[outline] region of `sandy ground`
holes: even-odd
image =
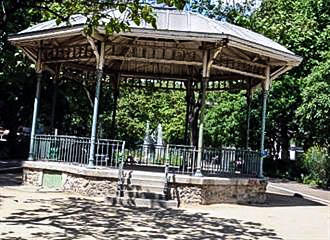
[[[67,193],[53,192],[39,192],[35,187],[17,186],[13,183],[0,186],[0,239],[196,239],[253,239],[326,240],[330,239],[330,207],[308,200],[269,191],[267,204],[252,206],[228,204],[223,204],[207,206],[199,206],[180,209],[165,210],[141,208],[123,208],[113,207],[102,202],[102,198],[89,198]]]

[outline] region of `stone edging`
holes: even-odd
[[[37,169],[41,169],[57,171],[80,175],[92,177],[109,178],[114,179],[118,179],[118,170],[109,168],[102,168],[90,169],[85,167],[77,166],[55,162],[31,161],[24,161],[22,165],[23,168]],[[262,184],[268,181],[266,178],[261,179],[257,178],[239,178],[209,177],[198,177],[186,175],[178,175],[169,174],[171,183],[190,185],[239,185]],[[135,170],[132,177],[139,178],[149,176],[153,176],[163,178],[165,174],[161,173],[139,171]],[[131,171],[125,171],[125,175]]]

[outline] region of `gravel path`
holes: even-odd
[[[190,207],[183,209],[162,210],[142,208],[121,208],[105,205],[101,198],[89,198],[67,193],[57,192],[40,192],[37,188],[19,185],[19,175],[7,175],[8,180],[6,185],[5,176],[0,177],[0,239],[119,239],[191,239],[195,240],[206,239],[248,239],[325,240],[329,240],[330,214],[329,206],[301,198],[294,197],[288,194],[281,194],[272,191],[268,191],[268,200],[266,204],[253,206],[226,204]]]
[[[270,179],[268,186],[269,187],[273,187],[272,190],[276,189],[280,190],[281,188],[286,189],[293,193],[295,192],[301,194],[307,195],[313,197],[318,198],[325,201],[326,202],[330,203],[330,190],[324,190],[313,187],[293,181],[274,179]]]

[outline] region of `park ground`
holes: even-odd
[[[287,192],[283,190],[288,184],[290,188],[295,188],[294,184],[272,181],[268,188],[268,199],[266,204],[252,205],[221,204],[205,206],[198,206],[175,209],[157,209],[113,207],[104,203],[102,198],[90,198],[68,193],[41,190],[34,187],[21,185],[21,174],[0,173],[0,239],[135,239],[229,239],[248,239],[325,240],[330,239],[330,207],[327,200],[330,196],[328,191],[306,190],[306,196],[317,194],[316,198],[312,200],[299,195],[295,197],[293,192]],[[315,201],[320,198],[323,202]]]

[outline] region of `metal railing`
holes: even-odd
[[[246,150],[231,148],[222,148],[218,149],[206,148],[203,151],[202,164],[201,168],[202,172],[208,175],[230,175],[253,176],[257,176],[260,165],[260,155],[258,151]]]
[[[125,150],[125,165],[127,166],[131,165],[136,166],[136,165],[141,166],[165,166],[166,164],[172,169],[179,173],[193,173],[195,168],[195,149],[193,146],[179,145],[175,145],[169,144],[165,146],[161,145],[149,145],[143,144],[141,145],[137,145]]]
[[[140,144],[142,145],[136,145],[132,146],[129,148],[125,149],[125,155],[124,153],[125,161],[125,165],[134,165],[149,166],[153,166],[164,165],[165,163],[166,148],[162,145],[144,144]]]
[[[193,146],[169,144],[165,146],[161,145],[136,145],[125,149],[125,141],[102,139],[97,139],[95,146],[95,161],[93,165],[107,167],[124,168],[130,166],[153,167],[164,167],[168,166],[168,171],[184,174],[194,174],[196,170],[197,158],[197,149]],[[260,166],[260,153],[256,151],[231,148],[204,148],[202,153],[201,170],[204,175],[217,176],[229,175],[248,176],[257,176]],[[89,154],[91,139],[86,137],[81,137],[57,135],[36,135],[34,147],[34,156],[36,160],[52,161],[63,162],[80,165],[88,165]]]
[[[154,145],[142,145],[134,146],[129,149],[125,149],[125,166],[131,165],[138,166],[164,166],[168,165],[171,171],[175,171],[176,173],[189,174],[194,174],[196,169],[197,150],[194,146],[180,145],[172,145],[170,144],[166,146]],[[201,169],[204,175],[232,175],[257,176],[260,165],[260,155],[258,151],[246,150],[231,148],[204,148],[202,155]]]
[[[195,172],[196,166],[197,152],[195,147],[194,146],[184,145],[169,145],[168,156],[168,162],[170,167],[176,171],[174,172],[185,174],[192,174]]]
[[[90,147],[91,139],[86,137],[67,136],[61,135],[36,135],[34,145],[34,156],[35,160],[63,162],[80,165],[88,165]],[[120,157],[124,150],[125,142],[123,141],[104,139],[97,139],[95,145],[95,166],[107,166],[118,167],[119,163]]]

